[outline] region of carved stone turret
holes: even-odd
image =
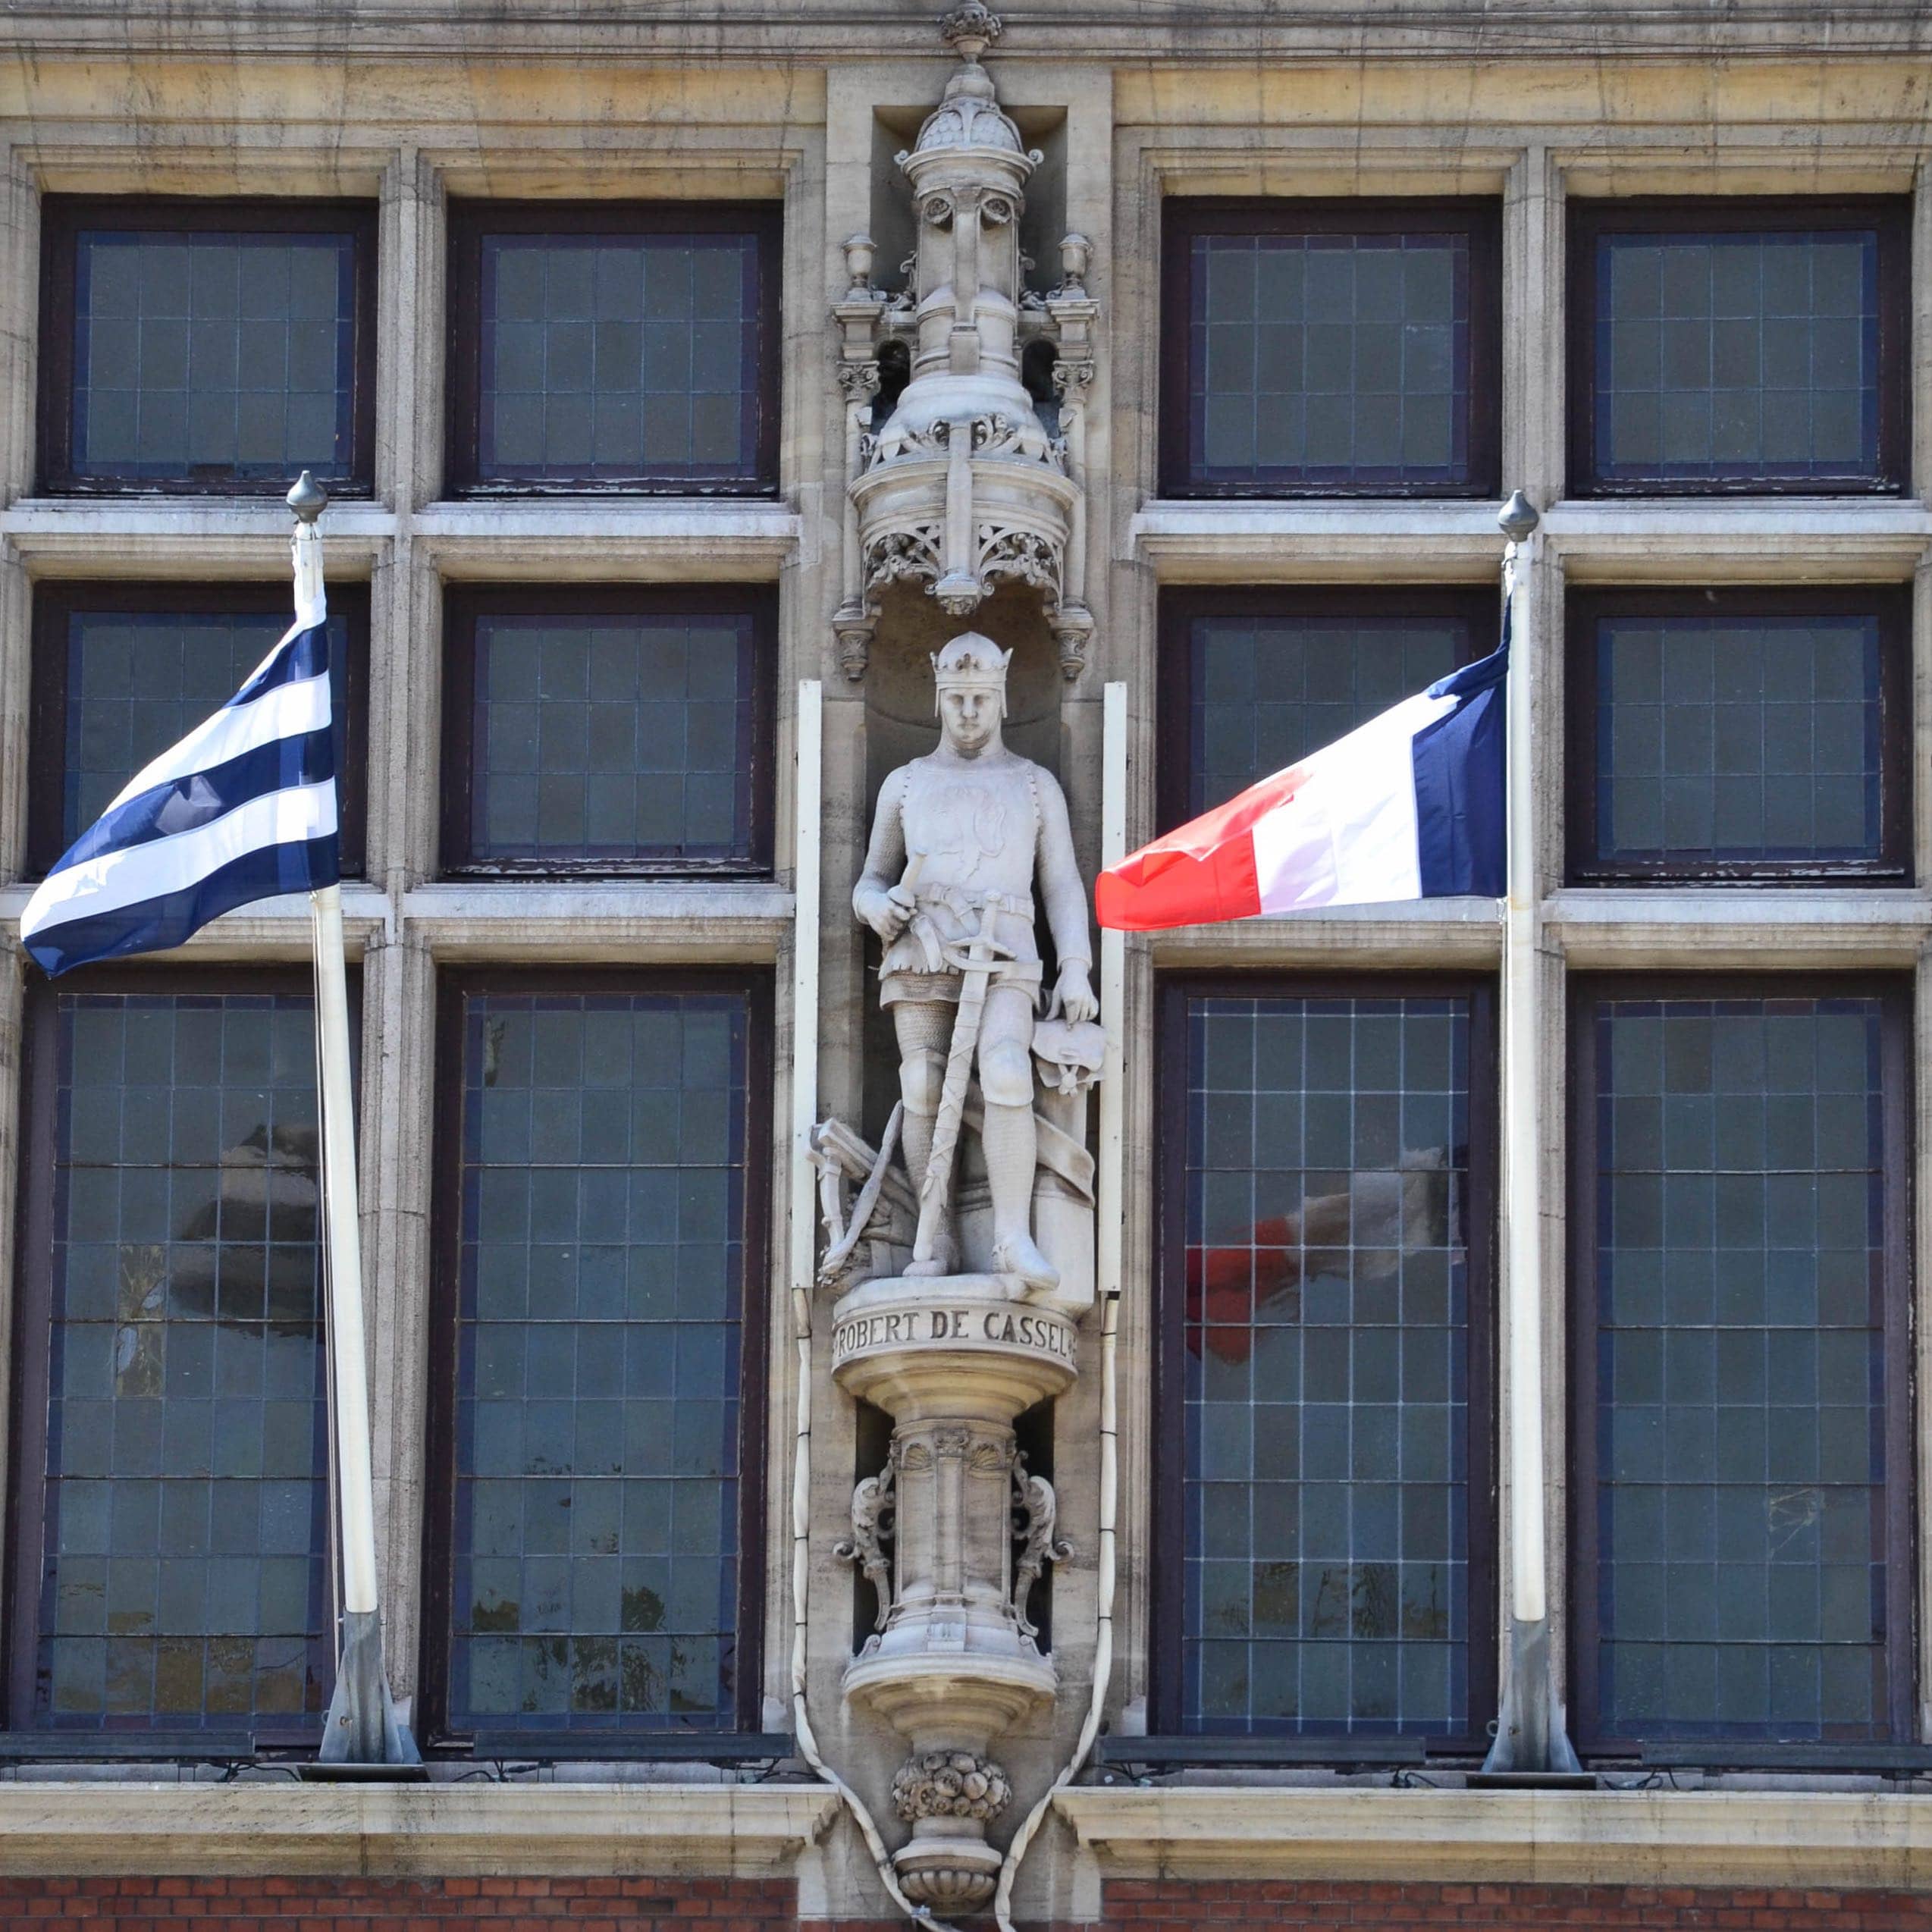
[[[1083,513],[1077,418],[1092,367],[1091,329],[1096,309],[1083,285],[1090,245],[1075,234],[1062,243],[1062,281],[1049,295],[1024,291],[1019,232],[1025,184],[1041,159],[1002,109],[979,55],[1001,33],[1001,22],[976,1],[948,14],[941,27],[962,60],[912,148],[896,158],[910,183],[918,236],[910,292],[890,301],[870,284],[873,243],[861,234],[842,244],[851,286],[834,312],[841,333],[839,380],[848,403],[848,451],[852,468],[843,602],[834,618],[842,666],[851,678],[862,677],[883,590],[897,579],[919,582],[955,617],[971,615],[999,582],[1018,581],[1038,588],[1068,676],[1078,675],[1093,624],[1079,579]],[[909,357],[910,378],[883,423],[873,425],[881,347],[898,342]],[[1035,398],[1021,380],[1022,347],[1037,336],[1055,344],[1055,398]]]

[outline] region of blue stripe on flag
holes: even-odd
[[[178,947],[202,926],[229,911],[265,898],[312,889],[339,880],[338,837],[331,833],[312,841],[268,845],[248,853],[180,890],[95,917],[55,924],[27,944],[27,949],[51,977],[86,963]]]
[[[331,729],[319,730],[271,742],[225,763],[155,788],[105,812],[63,857],[59,870],[212,823],[252,798],[293,786],[320,783],[334,776]]]
[[[326,675],[329,666],[326,619],[298,633],[270,654],[222,708],[231,709],[252,701],[281,685]]]
[[[1501,898],[1507,891],[1506,836],[1506,680],[1510,656],[1509,617],[1506,603],[1502,640],[1498,650],[1431,685],[1429,695],[1458,697],[1457,709],[1423,728],[1412,742],[1421,897],[1468,895]]]
[[[65,853],[33,895],[20,923],[24,949],[52,977],[86,962],[174,948],[221,914],[265,898],[335,884],[340,878],[332,735],[328,719],[328,638],[320,607],[306,613],[226,705],[143,770],[158,781],[113,804]],[[273,694],[306,680],[318,687],[319,699]],[[215,722],[265,699],[260,707],[217,728]],[[252,737],[279,729],[283,735],[251,744]]]

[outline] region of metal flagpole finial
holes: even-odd
[[[315,482],[310,471],[304,468],[294,486],[287,493],[286,501],[298,521],[306,526],[314,527],[329,500],[328,492]]]
[[[1520,488],[1515,491],[1499,513],[1497,521],[1509,542],[1513,545],[1522,543],[1533,532],[1540,522],[1540,514]]]

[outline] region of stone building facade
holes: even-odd
[[[1932,1276],[1932,20],[1918,5],[188,8],[20,0],[0,23],[0,1278],[7,1380],[0,1914],[621,1923],[899,1923],[866,1830],[918,1900],[986,1909],[1001,1855],[1037,1807],[1020,1923],[1917,1926],[1932,1889],[1923,1287]],[[887,776],[935,743],[933,657],[968,628],[1010,654],[1003,724],[1013,749],[1058,779],[1080,877],[1494,647],[1514,491],[1541,514],[1520,547],[1513,660],[1527,674],[1534,889],[1514,906],[1537,1032],[1507,1066],[1499,1043],[1506,908],[1455,898],[1089,939],[1108,1037],[1093,1102],[1043,1125],[1034,1231],[1062,1280],[1021,1283],[968,1226],[986,1193],[968,1093],[956,1209],[974,1292],[1060,1364],[975,1413],[990,1514],[905,1475],[910,1370],[848,1372],[901,1336],[842,1300],[914,1257],[913,1181],[888,1162],[873,1266],[820,1284],[883,1144],[907,1058],[852,912]],[[234,688],[287,609],[287,483],[313,469],[324,522],[343,723],[344,899],[359,999],[361,1193],[389,1673],[428,1760],[419,1779],[305,1774],[333,1671],[307,924],[299,902],[227,917],[178,954],[49,983],[17,947],[18,913],[50,863],[129,773]],[[923,1716],[880,1693],[877,1629],[927,1589],[973,1600],[1002,1645],[974,1670],[930,1617]],[[1573,1751],[1491,1753],[1532,1620]],[[1533,1201],[1502,1197],[1513,1131],[1536,1162]]]

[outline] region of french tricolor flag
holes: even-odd
[[[1146,931],[1313,909],[1457,895],[1502,896],[1505,888],[1504,685],[1510,648],[1507,604],[1500,648],[1131,855],[1096,879],[1096,911],[1103,928]]]

